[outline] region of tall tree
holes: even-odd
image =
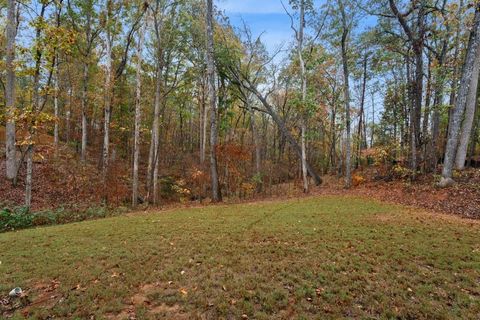
[[[445,152],[444,165],[442,172],[442,179],[440,182],[440,186],[445,187],[450,185],[454,182],[452,178],[453,174],[453,167],[458,145],[462,121],[466,107],[468,95],[472,84],[472,79],[475,66],[476,60],[480,59],[478,52],[480,44],[480,2],[475,7],[475,13],[473,25],[470,34],[465,60],[463,66],[462,73],[454,109],[452,113],[452,117],[449,125],[448,136]]]
[[[147,176],[147,192],[149,200],[156,204],[158,201],[158,177],[160,137],[160,112],[162,101],[162,73],[164,65],[163,60],[164,51],[162,47],[164,18],[165,1],[160,0],[156,0],[155,4],[152,9],[155,40],[156,40],[155,57],[155,87],[154,106],[153,119],[151,133],[151,138]]]
[[[221,197],[218,174],[217,161],[217,139],[218,135],[217,128],[217,97],[215,83],[215,71],[214,48],[214,40],[213,36],[214,32],[213,13],[213,0],[207,0],[206,20],[207,32],[207,53],[206,57],[207,61],[208,93],[210,108],[210,165],[211,177],[212,199],[213,202],[217,202],[221,201]]]
[[[109,162],[110,132],[111,110],[113,95],[113,83],[114,79],[113,68],[113,22],[114,24],[113,15],[113,0],[107,0],[105,6],[105,33],[104,37],[105,51],[105,72],[104,95],[104,125],[103,130],[104,130],[102,154],[102,180],[104,187],[105,199],[107,199],[107,173]]]
[[[101,29],[96,19],[98,16],[96,9],[97,4],[95,0],[72,0],[67,2],[68,8],[68,12],[71,22],[73,28],[79,35],[76,42],[78,50],[81,56],[82,73],[81,100],[81,161],[87,161],[88,131],[88,121],[89,99],[89,93],[88,95],[90,76],[90,70],[94,54],[95,42],[101,31]]]
[[[307,77],[303,49],[304,51],[304,40],[305,18],[305,7],[306,5],[305,0],[299,0],[298,6],[299,10],[299,22],[298,29],[295,28],[292,22],[292,28],[295,32],[297,44],[297,53],[299,61],[300,71],[300,81],[301,103],[300,127],[301,155],[301,163],[303,186],[304,193],[308,193],[309,189],[307,166],[306,133],[307,135],[307,112],[306,108],[307,90]]]
[[[135,96],[135,109],[134,132],[134,149],[132,187],[132,206],[136,207],[138,203],[138,171],[139,167],[140,145],[141,116],[142,113],[141,108],[141,100],[142,96],[141,85],[143,53],[144,40],[144,36],[147,24],[146,18],[145,21],[141,22],[141,26],[139,30],[137,46],[136,47],[136,76],[135,81],[136,85]]]
[[[479,80],[480,64],[480,46],[478,46],[475,60],[472,72],[472,76],[470,81],[470,85],[466,101],[466,107],[464,117],[462,124],[461,131],[459,139],[459,143],[456,155],[455,163],[457,169],[462,170],[465,168],[465,164],[467,153],[467,151],[472,131],[473,124],[475,116],[475,112],[477,99],[477,89]]]
[[[352,25],[351,19],[349,20],[343,0],[338,0],[338,4],[341,16],[342,31],[341,42],[342,63],[343,69],[343,87],[344,93],[345,115],[346,136],[345,141],[346,156],[345,159],[345,187],[350,188],[352,183],[351,170],[351,129],[350,106],[350,97],[349,76],[350,78],[348,63],[349,38]]]
[[[5,95],[7,115],[6,128],[6,175],[7,179],[14,180],[17,172],[16,147],[15,110],[15,67],[14,63],[15,57],[16,20],[16,0],[8,0],[8,9],[6,33],[6,78]]]
[[[41,103],[41,90],[42,60],[46,50],[46,45],[44,37],[44,33],[47,26],[45,23],[45,17],[47,9],[50,4],[49,2],[43,2],[41,5],[40,10],[35,22],[35,34],[33,50],[33,59],[34,61],[32,87],[32,100],[31,109],[27,110],[27,114],[29,114],[27,124],[28,135],[26,139],[26,143],[27,147],[26,152],[26,166],[25,189],[25,205],[27,208],[31,208],[32,195],[33,173],[33,160],[35,144],[34,143],[34,138],[37,132],[36,118],[42,111],[46,102],[46,97],[43,98],[43,103]],[[50,74],[48,78],[48,82],[45,86],[47,89],[51,80],[55,63],[56,51],[56,47],[54,47],[53,52],[54,52],[51,66],[50,66]],[[61,6],[61,2],[57,5]]]
[[[411,112],[410,126],[411,134],[411,162],[412,178],[415,178],[417,167],[417,148],[420,141],[420,124],[423,95],[423,83],[424,71],[423,54],[425,43],[425,39],[426,27],[425,23],[427,6],[426,0],[417,1],[413,0],[410,1],[410,10],[405,13],[399,11],[395,0],[389,0],[390,9],[398,21],[402,29],[406,35],[413,51],[414,57],[415,71],[411,81],[411,91],[413,100],[413,104]],[[414,13],[416,11],[416,20],[414,26],[409,25],[407,18]]]

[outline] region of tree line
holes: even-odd
[[[334,0],[318,5],[311,0],[291,0],[282,4],[293,34],[292,40],[274,50],[267,50],[261,35],[253,34],[247,24],[233,26],[227,15],[216,7],[213,0],[53,0],[31,1],[8,0],[0,2],[2,35],[1,96],[2,123],[5,127],[5,175],[14,185],[24,171],[25,205],[31,206],[35,155],[42,152],[35,146],[41,133],[52,135],[56,158],[66,145],[75,151],[78,163],[95,165],[102,182],[102,197],[108,202],[114,164],[124,167],[133,207],[141,201],[159,205],[165,176],[173,179],[176,190],[197,198],[209,197],[216,203],[227,197],[266,192],[270,186],[299,178],[304,192],[309,192],[310,185],[322,183],[322,175],[329,173],[344,177],[346,189],[352,186],[352,172],[379,160],[391,164],[389,171],[401,171],[414,181],[418,175],[441,171],[440,185],[445,187],[454,183],[454,169],[462,170],[476,155],[479,142],[480,116],[478,111],[480,60],[480,2],[459,0]]]

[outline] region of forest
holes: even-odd
[[[381,165],[383,171],[372,174],[378,179],[400,177],[415,181],[419,175],[438,174],[437,185],[447,187],[454,183],[454,172],[471,165],[478,166],[479,120],[477,109],[479,64],[478,7],[476,3],[460,1],[329,1],[320,4],[310,1],[281,3],[290,20],[294,38],[268,51],[262,40],[263,33],[253,34],[247,23],[233,26],[225,13],[200,1],[63,1],[4,1],[2,25],[6,28],[2,40],[2,116],[5,135],[5,179],[24,191],[24,205],[29,208],[41,192],[34,177],[48,174],[59,183],[56,188],[73,188],[92,196],[96,202],[137,206],[139,202],[156,205],[182,199],[220,201],[224,198],[253,198],[283,183],[297,181],[297,187],[307,194],[312,186],[321,184],[323,175],[342,177],[345,189],[366,178],[354,172]],[[36,173],[37,163],[52,163],[50,173]],[[58,206],[69,199],[48,199]]]
[[[480,312],[478,236],[480,213],[480,0],[147,0],[0,0],[0,233],[0,306],[1,317],[104,319],[262,319],[367,318],[384,319],[475,318]],[[143,251],[146,269],[133,276],[142,259]],[[25,292],[9,295],[8,290],[21,285]],[[443,249],[455,238],[458,251]],[[378,263],[390,264],[398,280]],[[275,269],[277,280],[259,269]],[[77,274],[71,268],[85,262]],[[25,269],[32,261],[43,265]],[[271,23],[269,31],[258,26]],[[255,271],[250,259],[259,261]],[[397,227],[406,237],[392,232]],[[41,244],[57,249],[52,253]]]

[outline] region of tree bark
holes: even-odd
[[[365,99],[367,79],[367,68],[368,62],[367,58],[367,54],[365,51],[362,64],[363,68],[363,76],[361,93],[360,108],[359,116],[358,135],[358,156],[357,163],[360,164],[362,148],[366,147],[366,143],[363,142],[366,141],[366,134],[362,139],[362,126],[365,132],[366,125],[365,120]]]
[[[302,176],[303,184],[303,192],[308,194],[309,188],[307,166],[306,167],[307,157],[306,143],[307,119],[306,101],[307,89],[307,80],[306,76],[305,63],[303,57],[304,28],[305,22],[305,0],[300,0],[300,16],[298,36],[298,54],[300,67],[301,89],[302,108],[301,123],[301,152],[302,150],[301,159]]]
[[[468,93],[471,85],[471,79],[473,75],[475,60],[479,58],[477,54],[478,48],[480,45],[480,4],[477,3],[475,13],[474,24],[471,31],[465,61],[463,67],[458,93],[449,128],[446,148],[445,153],[444,165],[442,173],[442,180],[440,184],[442,186],[447,186],[452,184],[453,166],[459,139],[460,127],[466,106]]]
[[[474,120],[477,96],[477,90],[479,77],[480,65],[480,46],[479,44],[477,51],[473,69],[473,73],[470,82],[470,86],[467,97],[466,102],[466,107],[461,131],[460,135],[458,148],[457,150],[455,163],[457,169],[462,170],[465,168],[465,163],[466,157]]]
[[[416,107],[417,99],[415,90],[416,86],[416,82],[412,80],[410,61],[409,56],[406,59],[407,78],[408,84],[408,95],[410,103],[409,127],[410,141],[410,158],[412,178],[413,180],[416,178],[417,162],[417,138],[416,131],[417,133],[416,120]]]
[[[106,26],[106,37],[105,41],[106,49],[105,82],[104,89],[105,87],[104,102],[104,132],[102,154],[102,180],[104,188],[104,199],[108,201],[107,188],[107,183],[109,160],[109,137],[110,129],[111,111],[113,79],[112,68],[113,68],[112,45],[113,40],[109,24],[111,17],[111,0],[107,1]]]
[[[215,73],[214,50],[213,34],[214,30],[213,21],[213,0],[207,0],[206,25],[207,23],[207,67],[209,100],[210,104],[210,162],[211,176],[212,198],[213,203],[221,201],[221,195],[219,185],[216,150],[217,146],[217,139],[218,135],[217,130],[217,122],[216,118],[217,114],[217,101],[215,85]]]
[[[33,144],[31,144],[27,146],[26,157],[27,164],[26,165],[26,171],[25,190],[25,205],[28,209],[29,208],[31,207],[32,195],[32,185],[33,165]]]
[[[161,33],[163,28],[163,8],[159,7],[161,2],[157,1],[154,15],[153,16],[155,36],[157,41],[156,56],[156,74],[154,106],[153,122],[152,124],[150,148],[147,177],[147,197],[149,201],[156,205],[159,203],[158,195],[158,182],[159,162],[160,140],[160,116],[162,100],[162,78],[164,62],[163,61],[164,55],[162,47],[162,37]]]
[[[435,170],[438,162],[438,142],[440,134],[440,108],[443,97],[445,72],[444,63],[447,51],[448,41],[444,40],[442,45],[442,49],[437,61],[438,65],[438,70],[435,76],[434,88],[435,94],[434,92],[433,110],[431,124],[431,136],[427,150],[428,158],[428,166],[430,170]]]
[[[34,150],[34,144],[33,139],[36,131],[34,123],[34,118],[28,126],[28,143],[26,153],[27,164],[26,169],[25,192],[25,207],[31,208],[32,192],[33,158]],[[37,26],[35,32],[35,41],[36,45],[35,54],[35,64],[33,78],[33,94],[32,113],[35,114],[40,111],[40,79],[42,55],[43,53],[39,46],[42,31],[41,26]],[[39,16],[40,21],[42,21],[48,4],[43,2]]]
[[[201,89],[202,91],[200,117],[200,163],[203,165],[205,162],[206,155],[207,127],[207,122],[208,115],[207,117],[208,112],[206,103],[205,92],[205,84],[207,80],[205,78],[204,74],[202,73]]]
[[[54,129],[54,142],[55,154],[59,153],[58,152],[59,138],[59,106],[58,102],[59,88],[59,70],[58,55],[55,59],[55,72],[54,93],[54,114],[55,118]]]
[[[146,20],[140,28],[139,37],[136,50],[137,59],[136,66],[136,84],[135,107],[134,134],[133,170],[132,187],[132,206],[136,207],[138,203],[138,170],[140,151],[140,140],[141,118],[141,79],[142,57],[142,52],[144,41],[144,35],[146,27]]]
[[[83,70],[81,106],[82,120],[82,129],[81,152],[81,160],[82,162],[86,161],[87,155],[88,131],[88,126],[87,128],[88,121],[87,117],[88,95],[89,68],[89,62],[91,51],[92,43],[93,43],[91,27],[91,6],[87,11],[86,23],[85,38],[87,44],[87,48],[84,55]],[[93,5],[91,2],[89,5]]]
[[[87,143],[87,129],[88,131],[87,122],[87,104],[88,98],[87,94],[88,86],[88,64],[84,61],[83,70],[83,80],[82,97],[81,101],[82,123],[82,130],[81,153],[81,161],[86,161]]]
[[[8,0],[8,8],[6,32],[7,43],[6,50],[6,86],[5,90],[6,110],[7,119],[6,124],[6,177],[11,180],[15,180],[17,171],[16,151],[15,110],[15,65],[14,67],[15,51],[16,25],[15,19],[16,15],[16,0]]]
[[[477,106],[476,108],[475,123],[474,127],[472,131],[472,140],[470,145],[469,160],[469,166],[472,166],[476,152],[476,147],[478,142],[480,125],[480,110],[478,106],[480,102],[480,85],[478,89],[476,104]]]
[[[330,131],[331,130],[330,161],[330,170],[332,173],[335,171],[336,159],[336,139],[337,141],[336,134],[336,105],[334,97],[335,95],[335,88],[333,88],[333,92],[332,94],[333,96],[331,106]]]
[[[451,89],[452,89],[450,94],[449,103],[451,107],[449,110],[449,126],[450,124],[451,116],[453,111],[453,107],[455,103],[458,86],[458,79],[460,68],[459,58],[461,50],[461,32],[464,27],[463,21],[461,19],[461,15],[464,8],[464,0],[460,0],[456,14],[456,18],[459,22],[455,29],[455,35],[453,43],[454,50],[453,57],[453,70],[451,78]]]
[[[252,107],[252,103],[251,94],[246,94],[246,106],[250,116],[250,125],[252,133],[255,150],[255,172],[257,177],[261,179],[261,149],[257,126],[255,122],[255,115],[254,111]],[[257,191],[261,191],[259,188]]]
[[[352,183],[351,172],[351,129],[350,106],[349,78],[348,57],[348,36],[350,31],[348,26],[346,12],[343,4],[343,0],[338,0],[341,12],[342,18],[342,33],[341,46],[342,56],[343,74],[344,80],[343,84],[344,90],[345,121],[346,128],[345,147],[346,151],[345,158],[345,187],[350,188]]]

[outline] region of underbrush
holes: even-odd
[[[62,207],[55,209],[51,209],[34,212],[25,207],[5,207],[0,210],[0,232],[4,232],[11,231],[33,227],[40,226],[63,224],[101,218],[109,217],[121,214],[127,211],[127,208],[119,207],[96,206],[96,207],[81,208],[77,207],[70,207],[68,208]]]

